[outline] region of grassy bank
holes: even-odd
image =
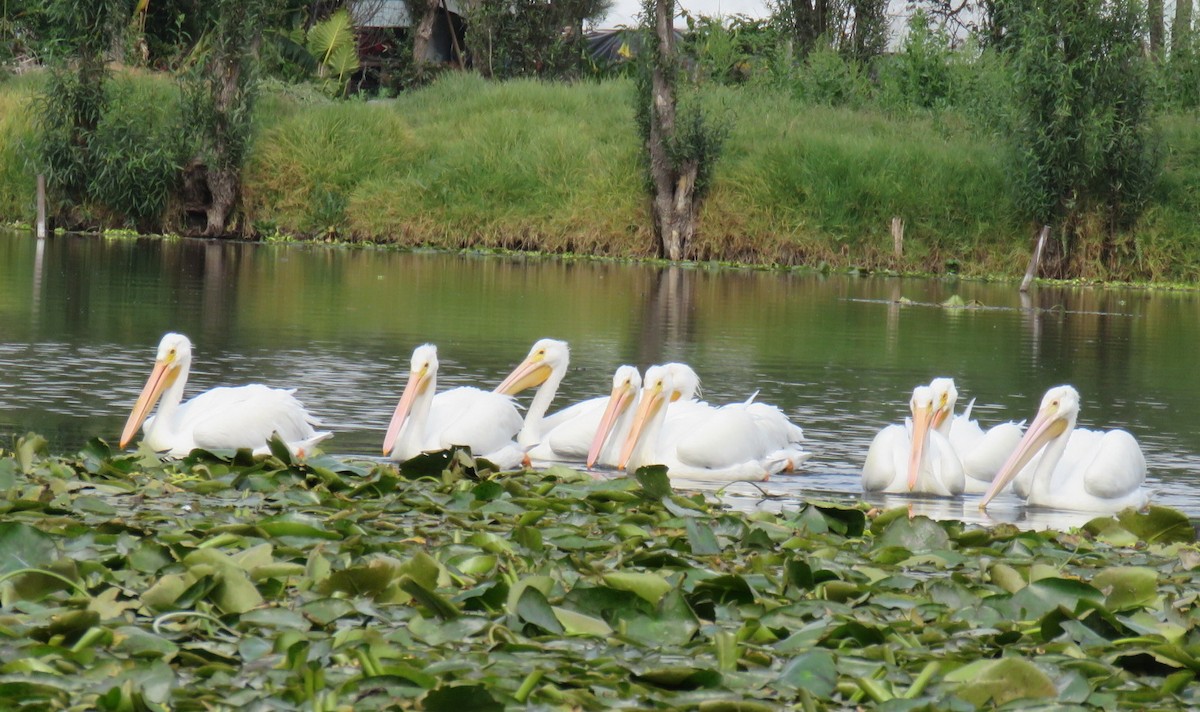
[[[347,239],[448,247],[483,246],[621,256],[648,256],[651,243],[631,101],[632,84],[622,81],[568,85],[522,81],[494,84],[466,74],[449,74],[430,87],[383,102],[333,102],[302,88],[271,86],[258,106],[256,133],[245,175],[241,225],[253,234]],[[731,119],[733,129],[705,209],[694,255],[700,259],[1017,276],[1023,271],[1035,226],[1019,220],[1005,181],[1012,170],[1001,137],[988,135],[954,112],[899,112],[814,106],[765,88],[711,87],[707,99],[714,111]],[[1103,279],[1193,282],[1200,278],[1200,231],[1194,221],[1200,199],[1200,132],[1191,116],[1161,117],[1167,169],[1142,220],[1123,239],[1116,261],[1085,240],[1076,247],[1077,274]],[[21,111],[37,79],[0,84],[0,220],[29,220],[31,180],[18,147],[30,121]],[[904,259],[892,257],[891,217],[906,221]]]
[[[502,475],[476,469],[461,455],[396,466],[314,457],[305,463],[203,454],[164,464],[148,453],[115,453],[98,440],[73,457],[49,457],[42,439],[30,436],[0,460],[0,687],[8,709],[203,710],[213,708],[347,710],[619,709],[630,705],[669,710],[1021,709],[1037,705],[1113,709],[1179,709],[1197,706],[1197,554],[1192,526],[1181,513],[1163,509],[1098,518],[1074,533],[1019,531],[1010,524],[987,529],[856,507],[800,502],[779,513],[733,511],[701,495],[673,491],[662,471],[602,481],[564,468]]]

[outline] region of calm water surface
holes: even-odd
[[[94,435],[115,441],[152,363],[157,341],[169,329],[189,334],[195,345],[188,395],[213,386],[257,382],[298,388],[299,397],[337,433],[325,448],[335,454],[375,456],[403,384],[412,348],[427,341],[439,345],[440,385],[494,385],[523,357],[532,342],[546,335],[571,342],[573,364],[555,405],[607,393],[615,366],[683,360],[700,372],[709,402],[741,401],[757,390],[761,401],[777,404],[805,429],[814,454],[805,477],[773,481],[764,487],[778,498],[759,504],[756,489],[740,486],[725,495],[737,506],[789,506],[801,495],[839,500],[860,497],[858,471],[872,437],[882,425],[902,419],[912,387],[940,374],[955,377],[962,403],[976,397],[975,413],[985,426],[1007,419],[1031,419],[1046,388],[1063,382],[1075,385],[1083,395],[1082,425],[1127,428],[1142,442],[1156,499],[1200,518],[1200,376],[1200,293],[1040,286],[1024,302],[1012,284],[642,266],[515,257],[407,253],[369,248],[58,236],[40,242],[23,232],[0,232],[0,443],[31,430],[47,435],[55,452],[71,451]],[[1080,524],[1087,516],[1025,511],[1015,499],[1000,498],[991,516],[1036,525]],[[978,519],[974,499],[952,503],[916,501],[916,508],[941,516]],[[985,306],[970,310],[936,307],[953,294]]]

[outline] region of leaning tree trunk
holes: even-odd
[[[414,33],[413,42],[413,60],[415,65],[420,66],[429,62],[429,55],[435,21],[441,4],[440,0],[414,0],[410,6],[420,7],[421,15]]]
[[[226,55],[217,60],[219,75],[219,85],[214,95],[214,109],[219,127],[214,136],[214,154],[217,158],[213,165],[208,166],[205,176],[210,198],[206,211],[206,228],[203,235],[212,237],[225,235],[228,217],[235,207],[240,187],[240,165],[229,165],[233,162],[226,158],[231,151],[228,142],[229,118],[237,106],[242,68],[237,58]]]
[[[651,73],[650,123],[648,144],[651,176],[654,188],[653,204],[654,222],[659,255],[674,261],[683,259],[687,247],[695,232],[697,204],[695,193],[698,162],[694,160],[681,161],[677,166],[669,154],[668,147],[675,138],[677,98],[673,79],[676,68],[673,25],[673,0],[655,0],[655,30],[657,38],[657,56],[653,58]]]

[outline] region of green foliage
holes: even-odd
[[[186,151],[179,125],[179,99],[177,87],[164,81],[141,82],[122,77],[110,82],[107,109],[93,136],[94,166],[87,183],[87,194],[121,220],[128,219],[145,231],[158,228],[168,203],[176,194],[180,170]]]
[[[486,76],[501,79],[535,76],[550,79],[568,79],[578,77],[584,65],[583,21],[604,15],[611,0],[571,0],[549,3],[539,0],[482,0],[469,11],[468,22],[471,28],[471,50],[473,66]]]
[[[894,90],[904,102],[923,108],[932,108],[949,104],[953,101],[956,87],[952,65],[955,54],[950,48],[948,34],[931,26],[928,18],[923,11],[919,10],[909,18],[908,32],[894,62],[888,64],[886,68],[895,84]]]
[[[860,64],[852,60],[848,60],[835,50],[822,48],[810,52],[793,87],[797,97],[808,103],[830,106],[847,106],[854,107],[862,105],[869,95],[869,86]]]
[[[308,32],[306,45],[308,50],[317,61],[320,77],[332,77],[333,95],[345,95],[351,74],[359,68],[357,43],[350,13],[343,9],[332,14],[324,20],[315,24]]]
[[[398,700],[430,710],[498,710],[519,706],[600,710],[630,700],[661,709],[735,710],[886,708],[956,710],[1048,703],[1093,708],[1193,708],[1200,702],[1194,645],[1200,614],[1187,604],[1200,580],[1193,534],[1179,528],[1180,544],[1160,539],[1161,527],[1132,513],[1098,518],[1077,532],[1022,532],[1007,524],[987,529],[889,511],[871,519],[863,508],[807,502],[779,513],[734,511],[697,494],[673,490],[662,473],[601,480],[569,470],[500,473],[461,450],[395,466],[314,455],[302,462],[198,451],[178,461],[161,462],[150,453],[119,453],[95,439],[76,455],[56,457],[33,435],[0,458],[0,595],[6,607],[2,691],[25,708],[182,709],[229,706],[394,709]]]
[[[1070,242],[1081,214],[1099,214],[1108,234],[1132,223],[1141,212],[1158,172],[1159,160],[1152,131],[1148,63],[1138,40],[1142,26],[1138,3],[1127,0],[1090,0],[1080,3],[1042,3],[1022,17],[1014,57],[1018,113],[1017,148],[1018,201],[1029,217],[1038,222],[1055,222],[1066,227],[1064,253],[1070,254]]]
[[[769,76],[782,38],[775,26],[764,20],[759,20],[740,15],[724,18],[700,15],[695,17],[685,12],[687,30],[680,49],[696,63],[696,72],[714,81],[724,84],[741,84]]]

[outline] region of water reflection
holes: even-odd
[[[328,448],[337,454],[375,454],[414,347],[427,341],[439,344],[443,384],[494,386],[539,337],[552,336],[572,344],[572,366],[554,406],[606,392],[615,366],[683,359],[697,368],[710,402],[741,401],[756,391],[804,426],[815,453],[808,477],[768,484],[793,504],[798,492],[859,500],[858,468],[876,430],[903,417],[912,387],[937,375],[954,375],[963,401],[976,397],[975,414],[984,425],[1031,418],[1047,387],[1072,382],[1083,395],[1082,426],[1127,427],[1143,444],[1158,500],[1200,513],[1196,485],[1200,478],[1200,384],[1192,364],[1200,346],[1200,294],[1111,289],[1039,287],[1023,296],[1013,284],[642,266],[511,257],[403,253],[381,249],[182,240],[50,237],[43,241],[12,232],[0,234],[0,439],[33,430],[48,435],[57,451],[75,448],[94,435],[115,439],[147,371],[162,332],[175,329],[191,336],[196,350],[189,395],[208,387],[256,382],[289,387],[337,433]],[[938,306],[954,294],[983,308],[949,309]]]

